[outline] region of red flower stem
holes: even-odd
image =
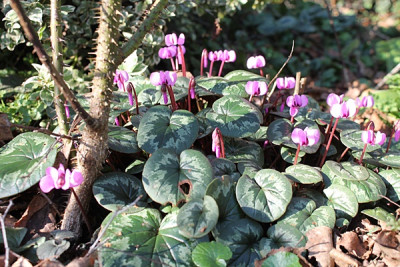
[[[136,91],[132,83],[130,81],[128,85],[129,86],[130,86],[134,95],[135,102],[136,106],[136,114],[139,115],[139,109],[138,100],[137,96]]]
[[[200,76],[203,76],[204,64],[204,60],[207,60],[207,54],[208,54],[206,49],[203,49],[201,57],[200,73]]]
[[[224,59],[221,63],[220,68],[218,74],[219,78],[221,76],[223,68],[225,62]]]
[[[338,158],[337,162],[339,163],[347,152],[348,152],[349,148],[348,146],[343,152],[339,158]]]
[[[300,150],[300,144],[298,144],[298,145],[295,157],[294,161],[294,165],[298,164],[297,163]]]
[[[170,97],[172,107],[172,111],[174,111],[178,109],[177,103],[176,103],[173,91],[171,86],[169,85],[165,86],[167,87],[168,93]]]
[[[264,74],[262,68],[258,69],[260,70],[260,76],[264,77]]]
[[[172,57],[170,58],[171,64],[173,71],[176,71],[176,69],[173,58]]]
[[[394,125],[391,132],[389,139],[387,148],[385,153],[389,153],[388,152],[390,148],[393,136],[395,132],[395,125]]]
[[[211,61],[210,64],[208,77],[211,77],[212,75],[213,65],[214,61]]]
[[[225,155],[225,151],[223,137],[221,132],[218,128],[218,135],[220,143],[221,149],[221,157],[223,158],[227,157]]]
[[[357,115],[360,109],[360,107],[357,107],[356,112],[352,119],[352,121],[355,121]]]
[[[291,116],[291,118],[290,122],[293,123],[294,121],[294,116]]]
[[[251,95],[249,99],[249,102],[251,102],[253,98],[253,95]]]
[[[273,104],[273,107],[271,108],[276,108],[277,103],[281,96],[281,92],[279,89],[278,94]]]
[[[74,189],[71,187],[70,189],[74,196],[77,202],[82,214],[84,220],[90,234],[91,236],[93,233],[92,229],[91,227],[87,216],[84,210],[79,198],[76,193]]]
[[[331,144],[332,139],[338,123],[339,119],[340,118],[336,118],[335,122],[330,135],[327,145],[325,149],[325,151],[320,163],[320,167],[322,167],[322,165],[323,165],[327,155],[329,148]]]
[[[188,91],[187,101],[188,103],[188,111],[191,112],[191,87],[192,89],[194,79],[192,77],[189,82]]]
[[[327,139],[327,136],[332,125],[333,121],[333,116],[331,116],[331,118],[327,128],[326,127],[325,136],[325,140],[324,143]]]
[[[186,67],[185,60],[182,47],[180,46],[182,45],[178,45],[178,49],[181,57],[182,69],[182,73],[183,77],[186,77]]]
[[[368,143],[367,142],[364,146],[361,156],[358,163],[361,165],[362,165],[362,161],[365,154]]]

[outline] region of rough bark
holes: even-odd
[[[98,32],[95,70],[92,89],[92,98],[90,102],[90,116],[94,118],[97,122],[97,128],[86,127],[83,133],[80,145],[78,151],[78,163],[79,169],[85,178],[83,183],[75,190],[80,200],[85,211],[88,211],[90,202],[92,195],[92,186],[96,178],[99,176],[102,165],[106,158],[108,131],[108,120],[110,109],[110,102],[112,91],[113,75],[116,69],[115,60],[117,54],[118,26],[118,14],[121,4],[121,0],[102,0],[100,8],[100,18]],[[72,196],[66,208],[62,225],[62,229],[70,230],[79,236],[81,232],[82,215],[75,198]]]

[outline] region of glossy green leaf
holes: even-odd
[[[255,133],[247,137],[247,139],[252,141],[259,142],[263,142],[267,140],[267,131],[268,127],[264,126],[261,126]]]
[[[293,165],[286,168],[285,172],[290,175],[289,178],[298,183],[305,184],[314,184],[322,181],[322,176],[320,172],[316,169],[308,165],[300,164],[296,164],[298,165]]]
[[[143,170],[145,162],[141,160],[138,159],[134,161],[131,164],[126,167],[125,172],[129,174],[134,174],[141,173]]]
[[[214,228],[217,223],[219,214],[218,210],[218,206],[215,200],[211,196],[205,195],[203,199],[193,199],[188,202],[180,208],[177,219],[178,226],[181,234],[188,238],[198,238],[202,237],[206,235]]]
[[[316,207],[324,206],[327,205],[327,200],[323,194],[321,192],[314,189],[308,188],[301,188],[301,189],[296,191],[296,197],[308,198],[314,201],[316,205]]]
[[[351,190],[344,186],[336,184],[334,184],[324,190],[324,193],[328,199],[328,205],[334,208],[337,218],[347,218],[349,219],[356,216],[358,211],[358,203],[357,199],[355,195]]]
[[[243,175],[239,180],[236,189],[236,196],[240,206],[245,213],[252,219],[262,222],[272,222],[276,220],[284,214],[289,203],[292,197],[292,188],[290,183],[286,177],[278,171],[270,169],[263,169],[257,173],[253,179]]]
[[[215,158],[211,160],[210,161],[210,162],[213,168],[215,178],[216,177],[220,177],[223,175],[229,175],[232,180],[236,181],[241,177],[240,173],[236,170],[236,166],[233,162],[228,159],[224,158]]]
[[[215,101],[212,107],[212,112],[207,113],[206,117],[210,122],[213,127],[217,127],[220,129],[223,136],[240,138],[249,136],[254,133],[260,128],[260,124],[262,121],[262,114],[255,106],[243,98],[235,96],[225,96]]]
[[[395,216],[387,211],[380,207],[377,207],[373,209],[367,209],[360,212],[371,217],[377,220],[384,222],[389,225],[393,225],[392,226],[399,223]]]
[[[294,164],[295,157],[297,149],[282,146],[280,150],[280,152],[282,159],[289,163]],[[302,157],[305,156],[306,153],[302,151],[300,151],[298,156],[297,163],[299,163],[302,161]]]
[[[52,239],[44,242],[43,244],[39,245],[36,252],[39,259],[41,260],[55,258],[59,257],[59,256],[67,250],[70,246],[70,242],[66,240],[62,240],[58,241]]]
[[[262,168],[256,162],[249,160],[245,160],[247,161],[240,161],[237,163],[237,167],[239,171],[242,175],[246,175],[250,177],[250,178],[254,178],[254,177],[258,171],[260,171]]]
[[[134,132],[130,130],[123,127],[111,126],[110,125],[108,136],[109,136],[108,143],[109,148],[115,151],[123,153],[135,153],[141,151],[138,146],[137,143],[137,134]]]
[[[221,77],[202,77],[198,79],[196,79],[196,92],[199,96],[212,95],[217,94],[222,96],[229,86],[229,81]]]
[[[213,180],[208,186],[206,191],[206,195],[208,195],[214,198],[218,206],[219,214],[219,222],[228,221],[237,221],[235,220],[245,217],[236,199],[235,190],[236,183],[234,183],[232,179],[228,176],[224,175]]]
[[[365,144],[364,143],[361,138],[362,131],[357,129],[357,130],[352,129],[350,130],[346,130],[341,132],[340,135],[340,139],[343,144],[347,147],[354,151],[360,150],[361,152],[363,149]],[[381,146],[377,144],[375,145],[367,145],[366,153],[380,148]]]
[[[22,192],[28,189],[39,181],[42,177],[46,175],[46,168],[50,167],[54,164],[57,152],[57,147],[54,143],[56,142],[54,138],[42,133],[29,132],[29,133],[21,133],[0,150],[0,198],[8,197]]]
[[[231,259],[228,263],[228,266],[242,266],[244,267],[253,265],[255,260],[257,260],[260,258],[259,249],[259,241],[263,235],[263,231],[262,226],[258,223],[254,221],[247,218],[243,218],[235,221],[226,222],[218,226],[217,224],[218,231],[217,235],[213,230],[213,234],[216,240],[216,241],[228,246],[233,254]]]
[[[263,262],[261,266],[264,267],[301,267],[300,261],[299,257],[295,254],[290,252],[285,252],[281,251],[274,254],[269,257],[264,261]]]
[[[23,240],[28,230],[27,228],[21,227],[5,227],[5,229],[8,245],[10,249],[15,250],[20,247],[21,243]],[[3,235],[0,235],[0,244],[4,244]]]
[[[197,138],[199,126],[197,120],[192,113],[185,110],[178,110],[173,113],[171,111],[168,107],[162,106],[156,106],[149,109],[145,114],[140,122],[137,138],[138,144],[140,148],[149,153],[153,153],[160,148],[169,148],[173,149],[179,153],[185,149],[189,148]]]
[[[309,230],[316,227],[321,226],[326,226],[331,228],[332,229],[335,225],[336,218],[334,209],[328,206],[322,206],[313,211],[313,212],[302,224],[299,230],[305,233]]]
[[[195,265],[199,267],[220,267],[227,266],[227,261],[232,257],[232,253],[229,248],[221,243],[213,241],[211,242],[206,242],[198,244],[195,248],[192,253],[192,259]]]
[[[382,179],[379,175],[368,169],[370,175],[368,179],[359,181],[350,180],[342,179],[341,177],[335,176],[332,181],[333,184],[338,184],[343,185],[350,189],[356,196],[359,203],[365,203],[369,202],[376,201],[382,198],[381,195],[386,196],[386,187]]]
[[[398,169],[391,169],[389,170],[384,170],[379,172],[379,174],[382,178],[387,188],[387,197],[396,202],[400,200],[400,170]]]
[[[225,148],[226,158],[236,163],[242,161],[252,161],[259,165],[258,166],[262,167],[264,163],[264,154],[262,149],[260,145],[255,142],[234,138],[230,139],[228,138],[224,138],[224,144]]]
[[[366,180],[370,177],[368,170],[364,167],[358,164],[350,162],[346,162],[340,163],[333,161],[329,160],[327,161],[326,161],[322,169],[322,171],[332,179],[336,177],[343,179],[353,181]]]
[[[206,117],[207,113],[211,111],[211,108],[206,108],[204,109],[203,109],[196,114],[196,117],[198,121],[199,125],[199,129],[198,138],[201,138],[206,136],[211,133],[214,129],[209,121]]]
[[[360,128],[360,124],[358,124],[358,123],[348,119],[339,119],[339,121],[336,128],[339,132],[344,131],[358,131]]]
[[[146,200],[147,196],[143,188],[142,184],[140,180],[134,176],[125,173],[119,172],[113,172],[111,173],[107,173],[98,178],[93,185],[93,188],[92,188],[94,196],[98,203],[105,208],[111,211],[115,211],[133,202],[138,196],[142,195],[142,197],[136,206],[142,207],[146,206]]]
[[[207,186],[213,178],[213,171],[211,165],[206,157],[201,152],[194,150],[185,150],[179,155],[172,150],[163,148],[156,151],[147,161],[144,167],[142,181],[146,192],[153,201],[163,204],[170,203],[176,205],[182,201],[194,198],[203,198]]]
[[[139,93],[138,98],[139,103],[142,105],[150,107],[156,105],[160,100],[162,95],[160,90],[155,89],[153,85],[153,88],[149,88],[145,89]]]
[[[152,209],[146,209],[136,213],[127,213],[118,215],[111,223],[102,240],[107,240],[109,246],[102,246],[99,250],[99,258],[103,266],[133,266],[137,267],[158,266],[191,266],[191,250],[197,245],[197,241],[187,239],[179,233],[179,229],[177,225],[176,213],[168,214],[162,221],[159,211]],[[103,228],[110,219],[113,214],[111,212],[102,223]]]

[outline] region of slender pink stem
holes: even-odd
[[[333,116],[331,116],[331,118],[327,128],[326,127],[325,136],[325,140],[327,140],[327,134],[328,134],[333,122]]]
[[[262,68],[258,69],[260,70],[260,74],[263,78],[264,76],[264,74]]]
[[[174,60],[172,57],[170,58],[171,64],[173,71],[176,71],[175,62],[174,64]]]
[[[294,121],[294,116],[291,116],[291,118],[290,122],[293,123]]]
[[[298,145],[295,157],[294,161],[294,165],[298,164],[297,163],[300,150],[300,144],[298,144]]]
[[[347,152],[348,152],[349,148],[348,146],[343,152],[337,161],[339,163]]]
[[[225,151],[223,137],[221,132],[218,128],[217,132],[220,143],[221,151],[221,157],[223,158],[227,157],[225,155]]]
[[[329,148],[331,144],[332,139],[338,123],[339,119],[340,118],[336,118],[335,122],[330,135],[327,145],[325,149],[324,154],[322,158],[320,164],[320,166],[321,168],[324,163],[329,149]]]
[[[169,85],[165,86],[167,87],[168,93],[170,97],[172,107],[172,111],[174,111],[178,109],[177,103],[176,103],[173,91],[171,86]]]
[[[130,88],[132,92],[133,92],[136,106],[136,114],[139,115],[139,109],[138,100],[137,96],[136,91],[132,83],[130,81],[128,84],[128,92]]]
[[[183,77],[186,77],[186,67],[184,55],[183,50],[181,46],[182,45],[178,45],[178,48],[181,59],[182,67],[182,73]]]
[[[203,49],[201,57],[200,73],[200,76],[203,76],[204,64],[205,60],[207,60],[207,55],[208,53],[206,49]]]
[[[364,146],[361,156],[358,163],[361,165],[362,165],[362,161],[365,154],[368,143],[367,142]]]
[[[253,98],[253,95],[251,95],[249,99],[249,102],[251,102]]]
[[[218,74],[219,78],[221,76],[223,68],[225,62],[224,59],[221,63],[220,68]]]
[[[208,77],[211,77],[212,75],[213,65],[214,61],[211,61],[210,64]]]

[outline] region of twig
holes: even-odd
[[[81,209],[82,215],[86,225],[91,236],[93,233],[92,229],[91,227],[88,218],[82,205],[80,200],[75,191],[72,186],[70,189],[74,196],[80,209]]]
[[[20,23],[28,40],[33,44],[35,51],[39,59],[44,66],[48,69],[51,76],[56,85],[61,91],[64,96],[71,105],[71,106],[84,120],[89,128],[95,129],[99,126],[97,120],[91,117],[81,105],[60,74],[52,63],[50,58],[43,47],[39,40],[38,36],[31,23],[24,11],[19,0],[10,0],[10,4],[12,8],[16,13],[18,15]]]
[[[54,209],[58,216],[62,217],[61,213],[60,213],[52,200],[44,193],[40,190],[39,191],[44,198],[46,199],[50,206]]]
[[[6,210],[2,216],[0,216],[0,221],[2,229],[2,235],[4,244],[5,252],[4,266],[7,267],[9,266],[9,259],[10,249],[8,245],[7,234],[6,235],[5,222],[5,218],[10,209],[13,204],[13,202],[14,201],[10,200]]]
[[[295,87],[293,95],[298,95],[300,90],[300,84],[301,76],[301,72],[296,72],[296,78]]]
[[[269,81],[268,88],[269,88],[278,77],[280,73],[281,73],[292,57],[294,49],[294,48],[295,43],[293,39],[291,51],[287,59],[276,74],[270,82]],[[262,101],[261,100],[261,105],[262,107],[264,103],[267,95],[264,95]],[[270,94],[269,95],[270,97]]]
[[[389,198],[383,195],[378,195],[381,197],[385,199],[391,203],[395,205],[400,208],[400,205],[393,201]]]
[[[395,74],[400,71],[400,63],[398,63],[388,74],[384,76],[384,78],[373,88],[376,90],[377,90],[383,86],[387,81],[389,78]]]
[[[11,123],[10,126],[13,127],[30,130],[31,131],[35,131],[44,133],[50,135],[56,136],[58,137],[67,139],[72,140],[79,140],[79,138],[76,138],[69,135],[66,135],[54,133],[53,132],[49,130],[44,128],[40,128],[36,127],[23,125]]]
[[[94,242],[85,256],[86,257],[90,256],[94,251],[98,249],[99,246],[97,246],[102,244],[98,242],[100,241],[100,240],[104,235],[106,231],[114,219],[120,214],[124,212],[130,208],[131,207],[137,204],[137,203],[143,196],[144,195],[139,195],[135,200],[135,201],[128,205],[115,211],[115,212],[108,222],[107,223],[102,229],[98,235],[98,236]]]

